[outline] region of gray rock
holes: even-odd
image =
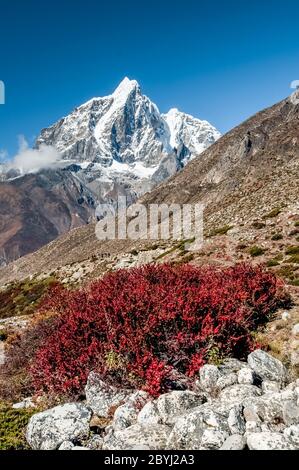
[[[284,404],[288,401],[293,402],[296,406],[296,393],[293,391],[286,391],[270,395],[264,395],[260,397],[255,397],[249,398],[243,402],[244,408],[244,414],[246,421],[248,416],[247,411],[248,407],[251,410],[259,417],[260,421],[273,424],[278,423],[283,423],[284,419],[283,414],[283,410]]]
[[[261,422],[260,418],[257,413],[255,407],[250,405],[243,408],[243,414],[246,421],[247,422],[252,422],[259,423]]]
[[[75,446],[70,450],[75,451],[86,451],[91,450],[87,448],[82,446]]]
[[[231,386],[237,383],[238,382],[238,378],[237,374],[232,372],[226,375],[221,376],[217,381],[216,386],[217,390],[221,391],[222,390],[227,387]]]
[[[281,316],[282,320],[286,322],[291,319],[291,316],[290,312],[286,311],[284,311]]]
[[[244,367],[247,367],[247,364],[237,359],[232,358],[228,358],[223,361],[223,362],[218,368],[221,374],[226,375],[232,373],[236,373]]]
[[[230,433],[228,422],[229,411],[230,411],[229,405],[225,405],[219,402],[212,403],[207,403],[197,408],[178,419],[175,424],[167,443],[167,448],[177,450],[196,450],[205,447],[202,443],[203,435],[206,430],[213,431],[220,431],[222,436],[228,437]],[[212,435],[205,433],[206,438]],[[219,434],[214,435],[219,437]]]
[[[284,436],[291,441],[292,444],[296,446],[297,450],[299,447],[299,425],[292,425],[284,430]]]
[[[216,389],[216,385],[218,380],[220,376],[220,373],[217,367],[213,365],[208,365],[208,364],[203,366],[200,370],[200,385],[201,389],[210,393]]]
[[[229,451],[233,450],[238,451],[243,450],[246,446],[246,440],[243,436],[238,434],[235,434],[228,437],[220,449],[221,450]]]
[[[147,403],[143,409],[140,412],[137,419],[138,423],[146,425],[157,424],[162,424],[173,425],[179,417],[190,410],[203,404],[206,400],[203,394],[195,393],[191,391],[174,391],[160,396],[157,400]]]
[[[298,425],[299,423],[299,407],[298,407],[296,402],[292,401],[287,401],[283,404],[283,408],[282,411],[284,423],[288,426],[294,425]]]
[[[286,388],[283,390],[288,390],[295,391],[296,388],[299,387],[299,379],[296,379],[296,380],[288,384]]]
[[[171,430],[168,426],[160,425],[144,426],[140,424],[136,424],[122,431],[116,431],[105,436],[103,446],[103,450],[131,450],[136,449],[136,446],[144,446],[151,450],[162,450],[166,448],[166,443]]]
[[[231,434],[244,434],[246,430],[246,425],[245,420],[243,414],[243,407],[240,405],[238,405],[234,407],[229,411],[228,422],[229,427]]]
[[[291,442],[282,434],[278,433],[264,432],[258,433],[252,433],[247,436],[247,444],[250,450],[293,450],[295,449]]]
[[[102,437],[98,435],[95,435],[87,442],[86,447],[91,450],[101,450],[103,446],[103,439]]]
[[[256,350],[248,356],[248,363],[252,370],[260,377],[264,380],[277,381],[281,382],[285,382],[287,377],[287,371],[283,364],[277,359],[265,352],[261,350]]]
[[[148,402],[143,408],[138,415],[137,420],[138,423],[144,425],[149,425],[147,426],[160,424],[162,423],[162,419],[158,410],[156,402]]]
[[[125,403],[130,395],[132,395],[132,390],[120,390],[107,384],[101,380],[101,376],[93,372],[89,375],[87,384],[85,390],[86,397],[86,401],[87,405],[91,408],[94,414],[101,417],[108,417],[109,411],[112,407],[119,406]]]
[[[31,397],[27,397],[29,398],[26,398],[22,401],[18,403],[13,404],[12,408],[15,409],[25,409],[36,408],[36,404],[33,401]]]
[[[277,382],[265,380],[265,381],[262,382],[262,390],[263,394],[268,394],[278,393],[280,390],[280,384]]]
[[[222,401],[240,403],[244,400],[250,397],[256,397],[260,396],[262,392],[261,391],[258,387],[251,385],[241,384],[243,385],[239,384],[238,385],[234,385],[225,389],[220,393],[219,398]]]
[[[299,336],[299,323],[295,325],[292,330],[292,334],[295,336]]]
[[[246,422],[246,436],[249,433],[257,433],[262,432],[262,427],[261,423],[260,423],[253,421],[250,421]]]
[[[53,450],[58,449],[61,444],[66,441],[73,441],[80,442],[89,437],[89,424],[91,417],[91,412],[87,407],[82,404],[76,403],[71,403],[60,406],[58,406],[49,410],[33,415],[29,422],[26,433],[26,439],[32,449],[37,450]]]
[[[249,368],[242,368],[238,373],[238,383],[241,384],[245,384],[252,385],[254,382],[254,375],[253,371]]]
[[[115,412],[112,425],[115,431],[122,430],[127,428],[136,423],[137,421],[138,412],[135,407],[130,404],[125,404],[117,408]]]
[[[190,391],[174,391],[169,393],[162,395],[157,399],[156,404],[158,412],[161,417],[161,423],[171,425],[182,415],[193,408],[197,407],[203,404],[206,400],[204,395],[195,393]]]
[[[228,437],[229,436],[228,432],[221,430],[209,429],[205,429],[202,436],[201,442],[201,446],[208,450],[215,450],[220,449]]]
[[[112,425],[115,430],[122,430],[129,427],[137,422],[137,417],[139,412],[143,407],[149,399],[149,395],[145,392],[141,391],[138,391],[130,396],[129,396],[125,404],[117,408],[115,412]]]
[[[69,450],[73,450],[71,449],[75,446],[74,445],[71,441],[66,441],[64,442],[60,445],[59,450],[63,451],[63,450],[67,451]]]

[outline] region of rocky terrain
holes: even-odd
[[[289,98],[274,106],[259,113],[224,136],[179,173],[144,196],[140,200],[144,205],[167,203],[203,203],[205,207],[204,221],[205,239],[203,249],[192,253],[192,262],[227,263],[249,259],[255,261],[269,263],[288,280],[298,285],[298,265],[296,254],[288,255],[288,250],[298,245],[298,203],[299,127],[299,105]],[[56,271],[60,279],[82,280],[97,277],[108,269],[147,262],[172,260],[185,261],[189,254],[178,244],[171,241],[147,240],[143,241],[119,240],[99,242],[95,235],[95,228],[92,224],[72,231],[39,250],[38,254],[26,256],[0,271],[1,284],[33,275],[44,275]],[[254,252],[254,248],[261,249]]]
[[[85,400],[77,403],[67,403],[33,415],[29,422],[26,433],[27,440],[32,449],[53,450],[166,450],[296,450],[299,446],[299,382],[290,377],[286,368],[281,362],[261,350],[256,350],[248,356],[247,363],[232,359],[227,359],[220,365],[204,365],[191,390],[186,390],[182,384],[180,389],[162,395],[153,401],[145,392],[136,390],[117,389],[104,383],[97,374],[91,372],[85,390]],[[13,406],[17,408],[28,407],[28,400]],[[29,399],[29,406],[35,405]]]

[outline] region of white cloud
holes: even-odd
[[[9,168],[19,169],[22,174],[38,171],[38,170],[50,167],[56,162],[60,159],[59,152],[54,147],[43,144],[37,149],[30,148],[24,136],[19,136],[19,148],[18,152],[8,163]]]

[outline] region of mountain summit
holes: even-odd
[[[6,203],[0,204],[0,266],[35,250],[64,233],[88,222],[94,217],[96,204],[105,202],[114,203],[120,195],[126,196],[129,204],[161,182],[173,175],[220,137],[219,132],[210,124],[174,110],[162,116],[155,104],[147,97],[143,95],[137,81],[125,78],[111,95],[100,98],[94,98],[82,105],[50,127],[41,131],[33,152],[41,161],[44,149],[51,149],[55,154],[55,161],[45,167],[43,160],[40,169],[36,160],[34,170],[24,172],[16,160],[13,167],[3,165],[0,169],[0,199]],[[43,207],[36,203],[41,197],[44,202]]]
[[[65,160],[73,160],[79,163],[98,163],[104,167],[112,169],[114,162],[130,165],[130,171],[136,174],[136,163],[142,164],[145,169],[145,175],[154,174],[164,159],[170,156],[177,167],[183,167],[182,162],[186,163],[190,159],[199,154],[220,137],[220,133],[206,121],[202,121],[174,110],[165,115],[160,114],[158,108],[149,98],[142,94],[141,89],[137,81],[125,78],[111,95],[100,98],[94,98],[76,109],[69,115],[50,127],[43,130],[37,140],[37,146],[44,144],[55,146]],[[116,168],[121,171],[121,166]]]
[[[125,77],[111,95],[91,99],[55,124],[42,131],[36,142],[38,148],[45,145],[53,147],[58,150],[65,165],[70,165],[71,170],[94,195],[95,200],[99,202],[114,202],[119,195],[126,195],[129,204],[161,182],[173,175],[195,157],[204,151],[220,137],[220,133],[210,124],[175,110],[171,110],[166,114],[161,114],[157,106],[146,96],[142,94],[140,85],[135,81]]]

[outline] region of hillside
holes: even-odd
[[[28,253],[37,250],[46,243],[48,243],[62,234],[74,228],[87,224],[93,217],[95,204],[92,193],[81,185],[77,178],[71,173],[61,170],[43,170],[37,174],[29,174],[6,183],[0,183],[0,265],[3,265]]]
[[[179,173],[140,199],[143,204],[160,203],[187,203],[202,202],[205,206],[205,227],[206,239],[203,251],[194,254],[195,262],[232,262],[239,259],[253,259],[248,249],[255,245],[261,245],[265,250],[257,261],[269,261],[279,255],[278,266],[289,258],[285,253],[290,245],[298,245],[298,178],[299,154],[299,107],[289,98],[257,114],[224,136],[200,156],[190,163]],[[117,241],[99,242],[94,235],[94,225],[90,225],[74,230],[44,247],[36,253],[25,257],[0,271],[1,284],[38,273],[47,273],[60,270],[60,277],[72,277],[74,273],[76,279],[96,277],[107,269],[116,265],[125,266],[151,261],[157,257],[168,259],[167,251],[175,245],[171,242],[160,243],[147,241]],[[291,263],[291,280],[298,279],[296,272],[296,263]],[[173,249],[170,258],[182,256],[181,251]],[[217,235],[217,230],[222,237],[209,237],[209,235]]]

